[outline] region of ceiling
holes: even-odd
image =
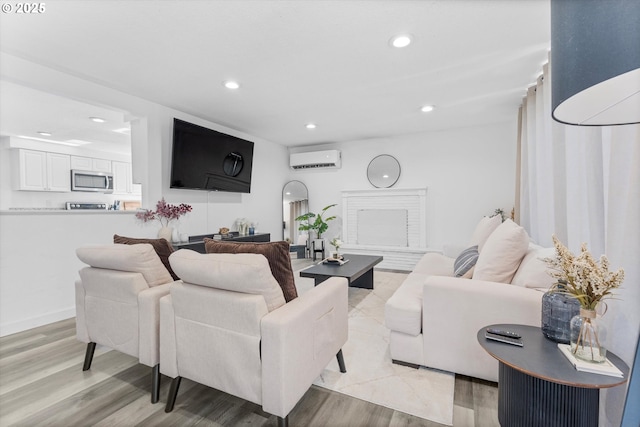
[[[0,51],[155,102],[263,139],[290,146],[361,140],[513,121],[526,88],[534,82],[547,58],[550,43],[549,0],[320,1],[170,1],[97,1],[47,1],[45,13],[28,16],[8,13],[0,14]],[[0,132],[32,132],[53,129],[58,133],[73,133],[73,139],[115,138],[113,144],[120,144],[123,136],[111,131],[97,134],[79,124],[97,111],[78,112],[79,101],[64,109],[57,105],[69,105],[56,96],[43,103],[47,95],[3,83]],[[412,44],[400,49],[391,47],[389,41],[396,34],[411,34]],[[241,88],[231,91],[222,85],[228,79],[238,80]],[[435,110],[426,114],[419,110],[425,104],[435,105]],[[314,123],[318,126],[310,131],[304,125]]]

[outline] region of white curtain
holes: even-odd
[[[625,268],[625,280],[615,299],[608,300],[608,311],[602,319],[609,331],[608,347],[631,367],[640,330],[640,125],[593,127],[562,125],[551,118],[551,98],[552,64],[547,64],[535,87],[530,88],[520,109],[518,144],[518,163],[516,217],[534,241],[543,246],[552,246],[551,235],[556,234],[575,254],[583,241],[595,257],[606,253],[612,269]],[[601,392],[601,425],[619,425],[626,389],[626,385]]]

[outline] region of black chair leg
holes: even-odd
[[[159,401],[160,385],[160,377],[159,364],[156,364],[152,369],[152,386],[151,403],[154,404]]]
[[[177,376],[177,377],[173,379],[170,388],[166,406],[165,408],[165,412],[168,413],[172,411],[174,407],[175,402],[177,395],[181,380],[181,376]]]
[[[342,373],[347,373],[346,368],[343,356],[342,350],[340,349],[336,356],[339,366],[341,374]]]
[[[278,427],[288,427],[288,414],[287,416],[283,418],[281,417],[277,417],[278,423]]]
[[[97,343],[91,342],[87,344],[84,363],[83,367],[83,371],[86,371],[90,369],[95,350],[96,344]]]

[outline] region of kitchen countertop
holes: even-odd
[[[56,214],[54,215],[63,214],[90,214],[94,215],[99,214],[110,214],[108,215],[116,214],[135,214],[136,210],[102,210],[104,209],[96,210],[67,210],[63,208],[10,208],[7,210],[0,210],[0,215],[47,215]]]

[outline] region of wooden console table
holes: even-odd
[[[215,234],[205,234],[203,235],[189,236],[189,242],[179,243],[173,243],[172,245],[175,250],[182,249],[189,249],[201,253],[206,253],[205,249],[204,240],[206,238],[214,239]],[[236,242],[270,242],[270,233],[257,233],[255,234],[243,235],[235,234],[229,235],[216,240]]]

